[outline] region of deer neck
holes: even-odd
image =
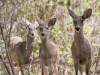
[[[82,44],[84,41],[83,29],[80,29],[80,31],[78,33],[75,29],[74,39],[75,43],[79,44],[77,45],[82,45]]]
[[[47,46],[49,42],[49,41],[48,37],[44,38],[41,39],[42,43],[42,47],[44,52],[45,52],[49,51],[47,50]]]
[[[44,44],[44,45],[49,41],[49,37],[47,35],[45,38],[41,38],[42,44]]]
[[[35,41],[35,37],[31,37],[30,35],[27,35],[26,43],[27,41],[26,45],[28,50],[29,48],[30,50],[31,46],[35,46],[33,45]]]

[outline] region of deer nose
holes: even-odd
[[[34,36],[33,32],[31,35]]]
[[[78,31],[79,31],[80,27],[78,25],[75,29]]]
[[[45,33],[40,34],[43,36],[45,36]]]

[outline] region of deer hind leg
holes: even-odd
[[[78,63],[74,63],[75,73],[75,75],[78,75]]]

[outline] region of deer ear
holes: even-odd
[[[36,20],[34,24],[37,28],[39,25],[37,21]]]
[[[32,24],[27,20],[24,18],[22,18],[23,20],[27,25],[28,26]]]
[[[42,20],[37,16],[36,15],[36,19],[39,25],[43,24],[42,23]]]
[[[67,8],[68,10],[69,15],[73,18],[77,17],[76,16],[76,15],[71,9]]]
[[[53,26],[55,24],[56,20],[56,18],[53,18],[49,20],[48,26]]]
[[[86,19],[90,17],[92,13],[92,9],[88,9],[83,13],[82,18],[85,19]]]

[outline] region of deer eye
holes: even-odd
[[[81,20],[81,22],[82,24],[84,20]]]
[[[36,29],[37,31],[37,28]]]
[[[73,23],[76,24],[77,24],[77,21],[73,20]]]
[[[31,28],[28,29],[31,30]]]
[[[48,29],[48,27],[45,28]]]
[[[42,28],[40,26],[40,30],[42,30]]]

